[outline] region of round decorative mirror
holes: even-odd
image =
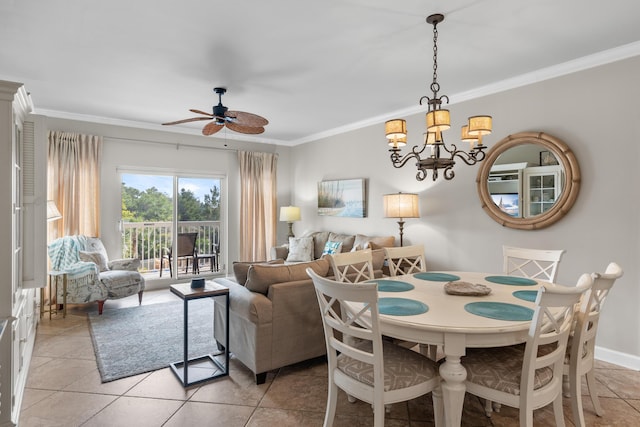
[[[523,132],[508,136],[500,141],[488,152],[477,177],[477,188],[483,208],[492,219],[504,226],[519,229],[540,229],[555,223],[569,211],[577,198],[581,179],[578,163],[573,153],[563,141],[542,132]]]

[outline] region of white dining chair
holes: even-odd
[[[603,416],[603,411],[597,395],[594,371],[594,354],[596,337],[600,314],[606,299],[615,281],[624,275],[618,263],[610,262],[603,274],[596,273],[592,275],[594,281],[588,298],[584,299],[576,316],[573,334],[570,338],[567,352],[569,357],[565,358],[564,373],[565,396],[570,398],[575,426],[584,427],[585,423],[582,402],[581,379],[585,375],[589,394],[595,411],[598,416]]]
[[[435,416],[442,418],[443,406],[439,387],[438,364],[418,353],[382,340],[379,324],[377,283],[344,283],[319,276],[309,267],[306,272],[312,279],[314,284],[323,322],[327,351],[329,385],[324,427],[332,427],[337,407],[338,388],[361,400],[372,404],[374,413],[374,427],[384,427],[385,405],[413,399],[433,391],[439,390],[432,394]],[[357,338],[354,340],[345,340],[347,336]]]
[[[558,265],[565,250],[551,250],[523,248],[508,246],[503,246],[503,273],[509,275],[513,275],[548,281],[554,283],[556,279]]]
[[[326,255],[332,268],[335,280],[341,282],[355,283],[374,279],[372,253],[371,249],[365,249],[356,251]]]
[[[537,295],[535,309],[525,344],[504,347],[468,349],[467,354],[462,359],[462,364],[467,369],[466,389],[469,393],[488,400],[519,409],[520,427],[533,427],[533,411],[553,402],[553,407],[556,425],[560,427],[565,426],[562,401],[562,380],[564,360],[568,338],[572,328],[576,305],[593,284],[593,278],[588,274],[583,274],[575,287],[549,286],[540,288]]]
[[[412,245],[414,246],[394,247],[384,247],[385,256],[389,269],[389,276],[395,276],[405,274],[411,274],[426,271],[426,264],[423,245]]]

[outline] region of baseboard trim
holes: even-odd
[[[640,371],[640,357],[638,356],[620,352],[597,346],[596,346],[594,355],[596,359],[600,360],[621,366],[638,371]]]

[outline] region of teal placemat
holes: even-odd
[[[419,301],[402,298],[390,298],[380,298],[378,302],[380,314],[400,316],[416,315],[419,314],[426,313],[429,309],[427,305]]]
[[[473,302],[465,305],[465,310],[471,314],[494,319],[512,321],[529,321],[532,319],[534,312],[532,309],[522,306],[513,304],[497,302]]]
[[[536,281],[528,278],[511,276],[487,276],[484,280],[494,283],[506,285],[525,286],[530,286],[538,284]]]
[[[380,279],[375,280],[367,281],[367,283],[378,283],[378,291],[387,292],[401,292],[408,291],[414,289],[413,285],[409,283],[401,281],[390,280]]]
[[[417,273],[413,276],[419,279],[431,281],[446,282],[460,280],[460,277],[455,275],[445,273],[429,272],[420,272],[422,273]]]
[[[535,302],[537,295],[538,291],[519,290],[512,293],[513,296],[520,299],[531,302]]]

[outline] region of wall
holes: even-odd
[[[579,162],[583,179],[579,196],[572,210],[557,223],[543,230],[525,231],[504,228],[489,218],[481,209],[475,183],[478,166],[470,167],[459,161],[455,168],[456,176],[452,181],[416,181],[413,161],[401,169],[395,169],[389,161],[383,123],[377,125],[295,147],[291,159],[294,203],[302,207],[302,221],[295,225],[297,235],[304,230],[321,229],[383,235],[398,234],[396,220],[382,218],[382,195],[398,191],[420,193],[421,219],[406,219],[405,244],[424,243],[429,269],[499,271],[502,267],[502,245],[567,250],[559,268],[558,283],[573,285],[582,272],[603,271],[609,261],[617,261],[625,271],[624,277],[617,282],[601,318],[598,346],[598,357],[640,370],[639,271],[639,223],[640,194],[635,187],[638,183],[640,87],[636,84],[640,69],[640,56],[565,76],[450,106],[453,127],[445,135],[445,142],[458,140],[460,127],[469,115],[488,114],[493,116],[494,132],[484,140],[489,146],[510,134],[525,131],[543,131],[563,140],[572,148]],[[368,178],[368,217],[364,219],[318,217],[316,211],[317,181],[338,178]],[[424,115],[407,117],[410,146],[418,143],[424,130]],[[415,99],[423,95],[418,87]]]

